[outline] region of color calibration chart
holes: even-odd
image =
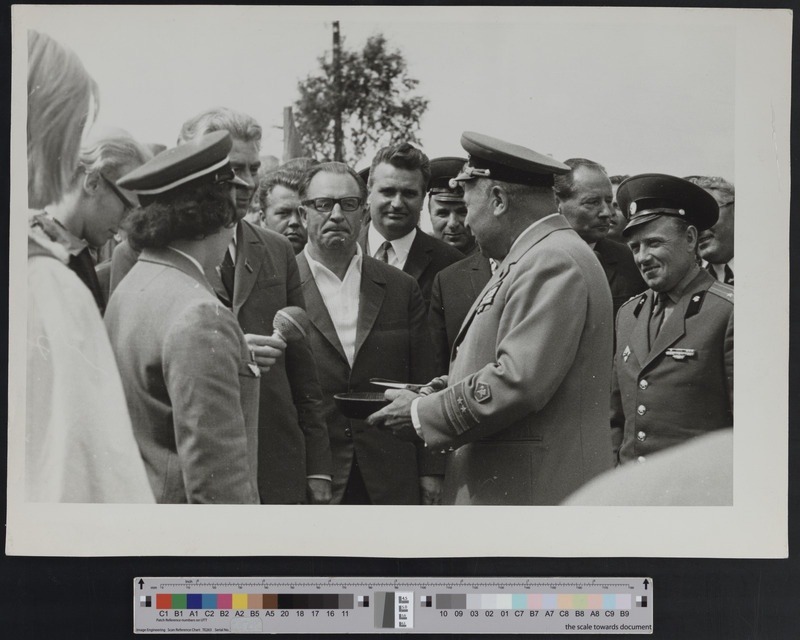
[[[217,578],[135,578],[133,588],[134,633],[140,634],[161,633],[238,633],[259,634],[284,633],[491,633],[653,634],[653,586],[650,578]]]

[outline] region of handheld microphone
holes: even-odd
[[[277,311],[273,321],[274,337],[280,337],[287,343],[307,339],[309,324],[309,319],[304,309],[296,306],[290,306]]]

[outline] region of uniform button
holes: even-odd
[[[637,412],[639,416],[644,415],[646,411],[646,407],[643,405],[639,405],[637,408]]]
[[[646,459],[645,456],[640,456],[637,458],[637,462],[640,463],[644,463]]]
[[[640,441],[644,441],[646,437],[646,435],[644,431],[639,431],[637,434],[637,439]]]
[[[639,388],[643,390],[647,389],[649,383],[645,380],[644,379],[639,382]]]
[[[344,433],[346,437],[352,437],[352,433],[350,428],[345,428]]]

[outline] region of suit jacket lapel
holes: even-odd
[[[328,341],[347,364],[347,359],[335,328],[304,254],[301,252],[297,257],[298,267],[309,320]]]
[[[417,228],[416,233],[407,257],[403,270],[417,280],[431,262],[431,256],[429,255],[430,247],[426,248],[424,245],[423,231]]]
[[[361,347],[372,330],[381,308],[385,294],[385,282],[371,267],[369,260],[363,260],[362,265],[358,320],[354,354],[354,363],[357,358]]]
[[[472,297],[475,298],[483,288],[487,280],[490,279],[492,274],[488,259],[482,256],[479,258],[474,258],[469,274],[472,287]]]
[[[242,305],[247,301],[255,283],[259,271],[261,267],[263,252],[256,250],[261,242],[258,236],[246,221],[242,220],[237,224],[237,243],[236,260],[234,280],[234,289],[233,312],[237,315]]]

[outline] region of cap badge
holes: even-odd
[[[635,214],[637,210],[637,207],[636,202],[631,202],[629,206],[629,213],[631,216]]]
[[[682,216],[685,216],[685,210],[683,209],[678,209],[678,214]]]

